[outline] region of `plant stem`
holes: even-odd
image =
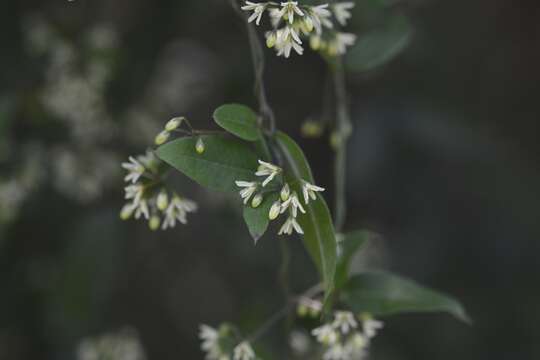
[[[349,111],[345,79],[345,73],[341,56],[337,57],[334,66],[331,68],[333,72],[334,88],[336,100],[336,105],[337,125],[336,132],[338,140],[335,158],[335,187],[336,191],[335,210],[335,228],[338,233],[342,231],[345,223],[347,210],[346,197],[346,181],[347,143],[352,131],[352,125]]]

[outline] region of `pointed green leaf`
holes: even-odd
[[[352,277],[347,284],[342,294],[343,301],[350,306],[352,310],[359,313],[366,312],[376,316],[380,316],[416,312],[446,312],[469,324],[470,320],[464,308],[458,301],[451,297],[430,289],[423,287],[415,282],[386,272],[360,273]]]
[[[304,232],[303,240],[306,248],[318,269],[321,275],[325,288],[325,299],[328,300],[334,288],[334,279],[336,268],[336,244],[335,233],[329,209],[323,197],[319,194],[316,200],[310,201],[308,205],[305,205],[306,214],[298,214],[298,221]],[[290,137],[283,133],[279,132],[276,135],[276,139],[283,153],[293,175],[296,180],[302,179],[311,183],[315,183],[308,163],[301,149]],[[292,187],[301,197],[301,185],[299,181],[292,183]]]
[[[351,48],[347,54],[346,60],[348,68],[353,71],[364,72],[370,71],[388,63],[400,54],[409,45],[412,38],[412,28],[407,18],[401,15],[394,15],[389,18],[387,23],[381,27],[365,34],[359,37],[356,44]]]
[[[215,121],[220,127],[244,140],[251,141],[255,141],[259,139],[261,135],[257,122],[257,116],[249,107],[238,104],[227,104],[221,106],[215,110],[213,117]]]
[[[256,208],[252,208],[249,204],[244,207],[243,216],[246,223],[248,227],[250,234],[256,243],[263,236],[267,229],[270,221],[269,218],[269,212],[271,207],[274,202],[278,200],[280,194],[275,192],[275,193],[265,195],[263,202],[260,206]]]
[[[338,245],[338,256],[335,280],[337,290],[343,287],[349,278],[349,270],[350,264],[355,254],[366,244],[368,239],[370,236],[370,232],[366,231],[357,231],[343,235],[343,240]]]
[[[198,138],[183,138],[172,141],[161,146],[157,150],[158,157],[198,183],[211,189],[219,191],[239,191],[234,181],[239,180],[253,181],[258,164],[256,155],[251,146],[239,140],[221,135],[210,135],[201,137],[205,145],[205,151],[201,154],[197,153],[195,147]]]

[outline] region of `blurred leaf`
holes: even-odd
[[[156,150],[158,157],[198,183],[211,189],[219,191],[238,191],[235,180],[244,180],[249,181],[254,179],[254,173],[258,166],[256,154],[248,144],[236,139],[228,138],[222,135],[202,136],[206,148],[203,154],[198,154],[195,149],[197,138],[181,138],[163,145]]]
[[[249,107],[238,104],[227,104],[221,106],[215,110],[213,117],[215,121],[220,127],[244,140],[251,141],[255,141],[259,139],[261,135],[257,122],[257,116]]]
[[[412,28],[406,17],[401,15],[394,15],[389,18],[387,23],[380,28],[359,36],[356,44],[351,48],[347,54],[346,60],[348,68],[353,71],[364,72],[370,71],[386,64],[396,58],[410,44],[412,37]]]
[[[350,264],[354,256],[366,243],[371,232],[365,231],[357,231],[343,235],[344,237],[339,246],[337,265],[335,279],[336,289],[339,289],[343,287],[347,281],[349,276],[349,270]]]
[[[306,208],[306,214],[298,214],[298,221],[304,232],[303,240],[305,246],[316,265],[322,277],[323,282],[325,286],[325,302],[327,302],[334,288],[334,279],[336,268],[336,244],[335,233],[329,209],[323,197],[319,194],[316,200],[310,201]],[[279,131],[276,136],[277,141],[294,175],[294,180],[303,179],[311,183],[315,183],[308,163],[300,147],[289,136]],[[300,181],[296,181],[291,184],[293,189],[301,195],[301,186]]]
[[[343,301],[351,307],[353,311],[358,313],[365,312],[378,316],[417,312],[446,312],[465,322],[470,323],[470,319],[462,306],[457,300],[438,292],[421,286],[414,282],[386,272],[361,273],[352,277],[347,284],[342,294]]]
[[[269,218],[269,211],[273,203],[279,199],[279,193],[273,193],[265,196],[263,202],[260,206],[256,208],[252,208],[249,204],[244,207],[243,216],[246,223],[248,227],[250,233],[255,242],[255,243],[263,236],[267,229],[270,221]]]

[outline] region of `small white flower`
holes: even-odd
[[[282,8],[279,12],[279,16],[282,17],[286,16],[290,24],[293,24],[294,20],[295,13],[300,17],[304,16],[304,13],[302,12],[298,6],[298,2],[294,1],[288,1],[286,2],[282,2],[281,4]]]
[[[329,19],[333,14],[326,8],[330,5],[326,4],[315,6],[310,8],[310,16],[316,31],[319,36],[322,32],[322,27],[324,26],[330,29],[334,28],[333,27],[333,23]]]
[[[277,56],[285,56],[286,58],[290,57],[291,51],[294,49],[299,55],[303,55],[303,47],[301,46],[302,42],[296,29],[290,26],[287,26],[283,28],[276,30],[276,38],[275,47],[277,51]]]
[[[125,162],[120,165],[128,172],[127,176],[123,179],[127,182],[129,182],[136,183],[146,170],[144,166],[136,159],[134,157],[130,156],[129,158],[129,162]]]
[[[352,334],[347,343],[347,345],[351,350],[352,353],[358,356],[359,355],[364,353],[369,345],[369,340],[366,336],[359,332],[356,332]]]
[[[248,202],[251,197],[257,189],[258,187],[258,183],[254,182],[242,181],[237,181],[235,182],[237,186],[243,188],[239,193],[241,197],[244,201],[243,201],[246,206]]]
[[[310,338],[303,332],[295,330],[297,331],[292,331],[289,337],[289,344],[295,354],[301,355],[305,355],[310,349]]]
[[[325,189],[321,187],[311,184],[306,181],[302,181],[302,191],[304,199],[304,201],[307,205],[309,203],[309,199],[315,200],[316,198],[316,192],[320,192],[325,191]]]
[[[165,218],[162,225],[162,229],[165,230],[170,227],[175,227],[177,221],[183,224],[187,224],[187,214],[191,212],[195,212],[198,207],[196,203],[190,200],[181,198],[177,195],[174,195],[165,211]]]
[[[356,321],[353,313],[348,311],[336,311],[334,316],[334,320],[332,324],[333,328],[340,330],[344,334],[348,334],[351,329],[355,329],[358,325]]]
[[[355,6],[354,2],[344,2],[342,3],[338,3],[333,5],[333,8],[334,14],[337,20],[342,26],[346,25],[348,20],[352,17],[350,10]]]
[[[381,321],[366,316],[363,320],[363,331],[365,335],[369,338],[371,338],[375,337],[378,331],[384,327],[384,323]]]
[[[245,1],[246,5],[241,8],[242,10],[247,11],[253,11],[253,14],[249,17],[248,22],[250,23],[255,20],[257,25],[260,25],[260,23],[262,16],[268,5],[267,3],[254,3],[249,1]]]
[[[260,165],[256,173],[254,174],[257,176],[266,176],[267,178],[263,181],[262,185],[263,187],[265,186],[274,179],[276,175],[280,174],[282,170],[281,168],[273,164],[260,160],[258,161]]]
[[[330,47],[332,55],[345,55],[348,46],[353,46],[356,41],[356,35],[349,33],[343,33],[337,32],[334,39],[330,44]]]
[[[278,235],[284,235],[282,234],[292,235],[294,229],[298,234],[304,234],[304,233],[302,229],[294,217],[290,216],[289,216],[279,231]]]
[[[340,344],[335,344],[328,348],[328,349],[323,355],[323,360],[351,360],[351,352],[349,348]]]
[[[134,205],[137,206],[141,201],[144,194],[144,186],[141,184],[136,184],[134,185],[130,185],[126,187],[125,188],[125,199],[128,200],[132,199]]]
[[[251,346],[248,342],[244,341],[245,342],[242,342],[234,348],[233,357],[234,360],[251,360],[255,359],[255,354]]]
[[[124,205],[120,213],[120,218],[123,220],[128,220],[133,214],[137,206],[135,204],[131,203],[128,203]]]
[[[138,203],[135,212],[135,219],[139,219],[142,215],[147,220],[149,220],[150,216],[149,208],[148,203],[146,199],[141,199]]]
[[[338,341],[339,335],[331,324],[326,324],[312,330],[312,335],[316,337],[317,341],[325,345],[332,345],[336,343]]]
[[[202,342],[201,345],[201,350],[207,353],[209,358],[218,359],[221,352],[219,345],[219,332],[215,329],[207,325],[202,324],[199,328],[199,338]]]
[[[305,214],[306,212],[299,200],[296,192],[293,192],[289,197],[287,200],[282,203],[281,212],[282,213],[284,213],[289,208],[293,218],[297,217],[298,210]]]

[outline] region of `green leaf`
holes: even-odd
[[[216,123],[221,127],[232,134],[235,135],[244,140],[251,141],[256,141],[262,136],[257,123],[257,116],[249,107],[238,104],[227,104],[221,106],[215,110],[213,117]]]
[[[298,221],[304,232],[303,240],[304,244],[320,273],[325,287],[325,301],[327,304],[334,287],[334,279],[336,268],[336,244],[335,233],[329,209],[323,197],[319,194],[316,200],[310,202],[305,206],[306,210],[306,214],[298,214]],[[295,179],[302,179],[314,184],[312,173],[308,163],[301,149],[292,139],[282,132],[276,133],[276,139],[290,167]],[[301,195],[301,185],[299,181],[295,181],[292,185],[293,190],[297,191]]]
[[[158,148],[156,152],[159,158],[200,184],[214,190],[221,191],[239,191],[234,181],[239,180],[251,181],[255,178],[254,173],[258,167],[257,157],[251,146],[239,140],[220,135],[201,136],[205,146],[205,151],[201,154],[196,153],[195,146],[198,138],[191,137],[178,139],[165,144]]]
[[[413,281],[385,272],[374,272],[355,275],[349,281],[342,293],[343,301],[351,307],[353,311],[358,313],[366,312],[376,316],[383,316],[403,313],[422,312],[446,312],[465,322],[470,323],[470,320],[464,308],[457,300],[436,291],[423,287]]]
[[[355,254],[365,245],[371,234],[369,231],[356,231],[351,233],[350,233],[343,236],[343,240],[337,245],[339,245],[337,265],[335,278],[336,288],[339,289],[343,287],[349,278],[349,270],[350,264]]]
[[[351,48],[347,54],[346,62],[349,69],[354,71],[365,72],[373,70],[388,63],[398,56],[410,44],[412,37],[412,28],[406,17],[401,15],[393,15],[385,25],[379,28],[360,36],[356,44]]]
[[[269,212],[272,205],[279,197],[279,193],[274,193],[265,195],[265,197],[261,205],[256,208],[252,208],[249,204],[244,207],[243,216],[246,223],[248,227],[250,234],[256,243],[263,236],[267,229],[270,221],[269,218]]]

